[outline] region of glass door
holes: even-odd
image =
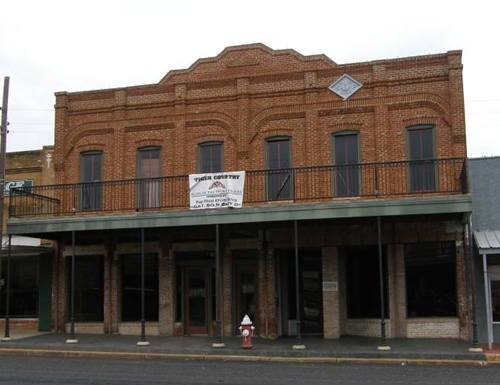
[[[186,331],[188,335],[199,334],[208,334],[208,286],[209,280],[208,269],[202,268],[188,268],[186,271],[185,288],[186,308]]]

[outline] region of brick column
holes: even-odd
[[[400,244],[388,245],[388,268],[389,310],[389,315],[391,322],[390,336],[406,338],[406,283],[404,253],[404,245]]]
[[[465,257],[464,242],[461,240],[456,240],[456,272],[457,294],[457,301],[458,305],[457,308],[459,320],[459,339],[466,340],[470,339],[470,333],[471,319],[468,292],[468,280],[467,267],[465,261]]]
[[[277,338],[277,297],[276,278],[275,257],[273,249],[268,249],[266,253],[266,275],[265,282],[266,280],[267,301],[266,310],[267,322],[267,326],[266,328],[268,337],[273,338]]]
[[[227,242],[223,242],[224,248],[222,252],[222,277],[222,288],[223,304],[222,331],[224,336],[234,336],[234,326],[232,322],[233,307],[232,294],[232,257],[231,250],[227,246]]]
[[[113,301],[112,298],[111,279],[112,275],[111,268],[112,263],[113,253],[112,245],[108,244],[106,247],[106,252],[103,257],[104,267],[103,303],[104,311],[103,321],[105,334],[112,334],[112,326],[113,314],[112,305]]]
[[[322,277],[325,289],[323,292],[323,332],[324,338],[340,338],[340,322],[339,299],[339,262],[338,249],[335,247],[322,247]]]
[[[273,338],[277,336],[276,298],[275,275],[274,250],[270,249],[260,249],[258,256],[257,277],[258,313],[259,323],[258,321],[259,330],[257,330],[257,334],[259,335]]]
[[[174,300],[173,296],[175,291],[175,278],[176,280],[175,269],[174,252],[169,242],[168,244],[162,244],[158,262],[159,274],[159,329],[160,335],[173,335],[174,317]]]

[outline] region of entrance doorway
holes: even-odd
[[[323,332],[323,311],[322,288],[322,272],[321,249],[299,249],[299,306],[301,322],[301,333],[307,335],[321,335]],[[296,322],[297,317],[296,306],[296,296],[295,259],[293,250],[282,250],[278,252],[280,260],[280,302],[282,322],[282,334],[292,336],[297,335]]]
[[[235,324],[239,325],[245,315],[248,315],[257,329],[257,320],[257,267],[255,263],[248,263],[236,261],[235,264],[235,286],[236,314]]]
[[[185,326],[186,334],[191,335],[197,334],[208,335],[209,304],[209,269],[204,267],[187,267],[185,271],[185,287],[184,291],[185,295]]]

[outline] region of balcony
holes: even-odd
[[[376,200],[399,199],[404,197],[415,198],[424,196],[462,194],[467,193],[466,164],[464,158],[451,158],[420,161],[406,161],[303,167],[275,170],[254,170],[246,172],[244,199],[244,207],[254,207],[274,205],[288,205],[329,202],[338,202],[367,199]],[[135,179],[71,184],[38,186],[11,189],[9,214],[10,218],[41,218],[120,214],[127,214],[141,212],[180,211],[189,209],[189,187],[187,175],[146,179]]]

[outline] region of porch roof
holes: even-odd
[[[185,210],[174,211],[142,212],[124,215],[74,216],[66,216],[41,219],[33,218],[10,218],[8,224],[8,233],[13,234],[21,234],[43,237],[43,235],[73,231],[98,230],[112,230],[117,229],[175,227],[222,224],[252,223],[303,220],[354,218],[385,216],[397,216],[470,213],[472,208],[471,198],[468,193],[458,195],[417,197],[411,198],[387,199],[353,199],[323,203],[309,204],[263,205],[255,207],[245,207],[237,209]]]

